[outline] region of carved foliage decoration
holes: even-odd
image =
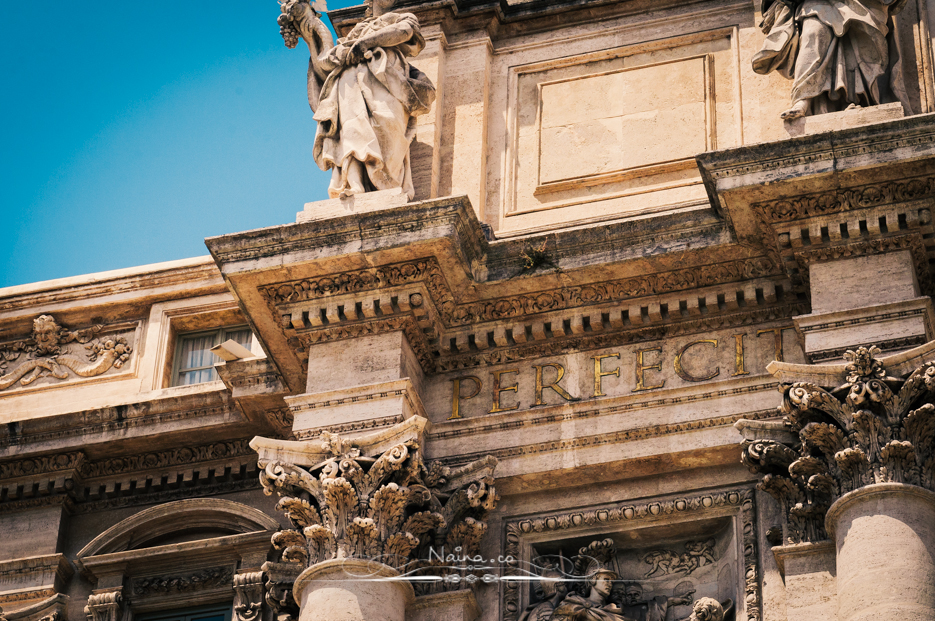
[[[428,558],[427,548],[432,545],[462,547],[466,554],[473,554],[487,528],[485,517],[498,500],[493,484],[494,458],[488,457],[458,468],[423,462],[418,441],[412,439],[401,442],[376,457],[362,457],[360,450],[335,434],[326,432],[321,435],[322,447],[331,457],[309,468],[276,461],[268,462],[259,477],[266,493],[281,496],[277,507],[285,513],[296,529],[280,531],[273,536],[273,544],[283,551],[283,560],[308,565],[336,558],[376,559],[392,567],[402,567],[419,558]]]
[[[805,195],[791,199],[785,199],[755,204],[754,208],[759,211],[771,222],[786,222],[804,218],[896,203],[900,203],[929,198],[935,195],[935,177],[925,177],[901,181],[894,181],[881,184],[870,184],[850,189]]]
[[[349,293],[378,290],[416,283],[423,283],[446,326],[458,326],[530,315],[714,285],[777,274],[778,266],[763,256],[756,259],[701,266],[666,273],[646,275],[590,285],[570,287],[458,305],[436,259],[427,259],[310,279],[264,286],[258,290],[273,307]]]
[[[233,575],[233,570],[228,567],[215,567],[193,572],[150,577],[134,580],[132,584],[132,593],[137,596],[174,593],[181,593],[210,588],[229,586]]]
[[[43,377],[53,377],[60,380],[67,379],[71,373],[83,377],[99,376],[112,368],[120,368],[130,357],[132,349],[125,337],[119,336],[104,337],[99,335],[104,326],[95,325],[85,329],[72,331],[60,326],[51,315],[42,315],[33,320],[33,332],[29,338],[0,346],[0,372],[5,372],[0,378],[0,390],[6,389],[18,382],[24,387]],[[85,353],[81,356],[65,346],[73,342],[84,345]]]
[[[764,474],[760,487],[778,500],[786,517],[784,540],[790,543],[819,541],[826,538],[824,519],[828,508],[839,497],[858,488],[875,483],[892,482],[916,485],[935,492],[935,363],[926,363],[904,378],[890,377],[878,359],[879,349],[862,347],[846,353],[846,383],[830,389],[804,382],[783,385],[783,402],[779,409],[786,427],[791,433],[789,441],[781,442],[774,439],[750,439],[743,443],[743,462],[754,472]]]

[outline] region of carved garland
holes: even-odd
[[[610,528],[616,524],[627,523],[669,515],[701,513],[717,508],[736,507],[739,511],[742,528],[745,600],[746,613],[748,621],[760,621],[762,617],[760,580],[758,570],[755,496],[753,489],[745,488],[638,504],[624,504],[592,510],[564,512],[527,519],[512,520],[505,524],[504,555],[519,559],[522,553],[521,548],[522,538],[531,533],[558,532],[596,526]],[[520,581],[503,580],[501,590],[501,612],[503,621],[517,621],[520,614]],[[508,575],[518,575],[517,570],[508,570]]]
[[[233,569],[229,567],[216,567],[193,572],[150,577],[133,580],[131,589],[134,596],[149,596],[173,593],[183,593],[211,588],[230,587],[233,575]]]

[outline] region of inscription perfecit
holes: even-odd
[[[613,351],[569,355],[559,360],[494,369],[485,374],[459,375],[450,379],[450,421],[469,415],[505,413],[525,408],[606,397],[613,397],[766,373],[765,366],[773,360],[783,361],[790,356],[801,360],[801,350],[795,340],[788,337],[792,327],[780,327],[752,330],[748,333],[723,333],[682,341],[674,341],[648,347],[644,345]]]

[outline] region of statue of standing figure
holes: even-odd
[[[792,106],[780,115],[786,120],[861,106],[869,106],[899,101],[907,108],[908,100],[898,63],[899,57],[892,17],[902,9],[907,0],[764,0],[762,30],[768,35],[763,49],[752,58],[754,71],[761,74],[777,71],[783,76],[794,80],[792,88]]]
[[[292,49],[302,37],[309,46],[308,99],[318,125],[313,151],[315,161],[323,171],[333,170],[328,195],[333,198],[345,198],[358,193],[399,188],[411,199],[414,195],[409,156],[410,145],[415,136],[415,117],[428,112],[435,98],[435,89],[428,77],[409,63],[408,59],[417,56],[425,46],[417,18],[412,14],[390,12],[396,0],[369,0],[367,17],[335,44],[329,30],[319,17],[326,8],[324,0],[280,0],[282,14],[278,19],[285,44]]]

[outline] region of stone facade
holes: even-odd
[[[889,23],[905,97],[898,102],[784,120],[794,88],[777,70],[757,74],[750,64],[766,43],[762,2],[719,0],[405,1],[394,8],[417,18],[425,48],[410,61],[435,88],[434,104],[412,119],[411,199],[399,188],[351,195],[301,207],[281,205],[284,225],[207,239],[208,257],[0,289],[0,617],[12,621],[67,620],[128,621],[154,614],[221,606],[239,621],[354,619],[527,621],[552,619],[854,621],[882,616],[935,620],[935,409],[935,310],[932,305],[935,187],[934,3],[907,0]],[[234,347],[217,359],[213,380],[178,386],[187,334],[217,334],[242,325],[254,333],[248,354]],[[329,12],[340,36],[365,19],[364,6]]]

